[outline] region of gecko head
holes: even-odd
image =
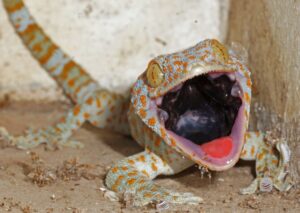
[[[145,72],[141,75],[133,86],[131,102],[134,110],[141,120],[166,142],[178,152],[196,163],[209,169],[218,171],[225,170],[233,166],[238,160],[241,153],[248,124],[250,99],[251,95],[251,83],[249,70],[233,51],[228,49],[215,39],[209,39],[201,42],[190,48],[176,53],[159,56],[151,60]]]

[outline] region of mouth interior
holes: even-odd
[[[229,153],[233,144],[229,137],[238,114],[239,109],[243,103],[239,96],[240,88],[233,74],[227,74],[219,72],[221,73],[206,74],[195,77],[185,82],[166,94],[158,107],[159,116],[164,124],[166,129],[190,141],[195,144],[200,145],[203,149],[210,150],[211,156],[218,157],[223,157],[224,153],[224,149],[227,150],[225,154]]]

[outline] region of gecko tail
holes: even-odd
[[[26,47],[27,47],[33,56],[39,63],[50,75],[53,78],[63,87],[65,93],[75,102],[80,102],[85,100],[83,99],[98,89],[98,85],[84,69],[66,54],[54,43],[51,40],[44,32],[40,26],[36,23],[22,0],[3,0],[3,4],[9,16],[9,18],[17,33],[21,38]]]

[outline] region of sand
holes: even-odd
[[[112,202],[105,198],[103,190],[105,174],[110,165],[119,160],[142,150],[132,139],[106,130],[101,130],[86,124],[71,137],[85,144],[84,149],[65,148],[53,151],[47,150],[43,144],[29,151],[9,147],[0,141],[0,212],[158,212],[153,206],[138,208],[127,205],[123,202]],[[157,183],[171,189],[183,192],[192,192],[204,199],[204,203],[196,206],[188,205],[172,205],[165,212],[300,212],[300,190],[295,189],[287,193],[280,193],[276,191],[269,193],[257,193],[253,195],[239,195],[239,189],[248,185],[254,177],[253,173],[254,163],[239,162],[237,166],[225,172],[211,173],[211,179],[206,175],[202,178],[198,168],[193,167],[177,175],[158,178]],[[19,134],[29,127],[35,128],[42,127],[52,124],[60,118],[71,106],[65,103],[38,103],[22,102],[12,103],[3,101],[0,105],[0,126],[4,126],[12,133]]]

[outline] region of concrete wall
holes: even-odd
[[[40,0],[24,0],[33,15],[40,24],[53,39],[57,43],[87,69],[104,87],[118,91],[121,91],[134,81],[138,74],[144,70],[148,62],[153,56],[186,48],[205,38],[212,37],[224,40],[226,32],[228,1],[218,0],[191,0],[187,1],[177,0],[161,0],[141,1],[127,0],[117,1],[95,0],[58,0],[54,1]],[[13,99],[23,99],[50,100],[62,97],[61,92],[54,83],[32,58],[25,49],[20,40],[15,34],[9,23],[0,0],[0,96],[7,94]]]
[[[252,105],[252,127],[264,130],[280,127],[279,137],[286,138],[292,151],[292,172],[296,181],[299,181],[300,167],[300,64],[300,0],[232,0],[230,10],[228,36],[228,42],[233,41],[238,41],[248,50],[249,56],[249,63],[252,68],[252,78],[254,82],[254,102]]]

